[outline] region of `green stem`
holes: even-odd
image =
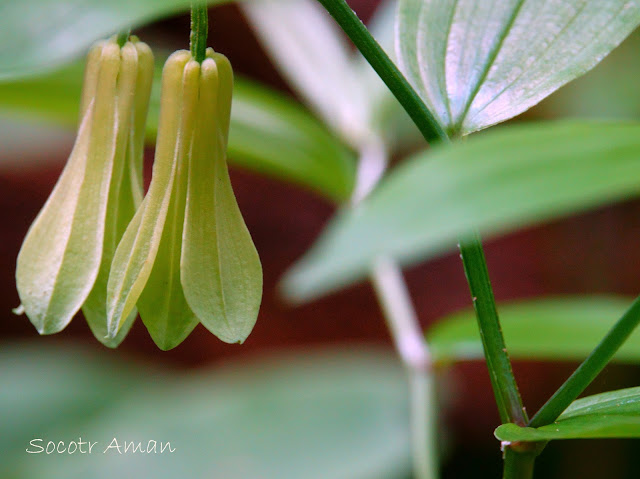
[[[550,424],[555,421],[570,404],[577,398],[605,367],[614,355],[640,323],[640,297],[638,297],[627,311],[609,331],[602,340],[585,360],[534,416],[528,426],[533,427],[539,427]]]
[[[117,43],[121,49],[123,47],[130,37],[131,31],[130,29],[126,29],[119,32],[116,39]]]
[[[442,127],[399,70],[369,32],[366,27],[344,0],[318,0],[328,12],[336,21],[387,86],[412,119],[426,140],[431,143],[448,142],[449,138]]]
[[[190,50],[192,55],[195,60],[201,63],[205,59],[207,46],[208,24],[208,11],[206,5],[192,3],[191,8],[191,23],[190,46]]]
[[[507,445],[504,450],[504,456],[503,479],[532,479],[536,454],[527,452],[523,453],[515,451]]]
[[[524,425],[527,421],[505,346],[490,284],[481,243],[476,234],[474,239],[461,244],[461,253],[475,304],[494,391],[503,421],[511,421]],[[336,21],[377,73],[412,119],[427,141],[433,143],[449,143],[449,137],[419,96],[353,11],[344,0],[318,0]]]
[[[521,425],[527,424],[527,419],[510,362],[503,336],[480,237],[475,231],[471,236],[461,241],[459,247],[464,268],[472,297],[491,381],[502,422],[511,422]]]

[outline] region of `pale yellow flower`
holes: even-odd
[[[95,45],[88,55],[81,105],[81,120],[76,141],[67,163],[49,198],[28,231],[17,260],[16,281],[23,310],[41,334],[52,334],[61,331],[82,307],[92,330],[98,339],[110,346],[116,346],[125,335],[136,313],[132,311],[123,322],[119,335],[106,338],[106,287],[109,267],[118,242],[142,198],[142,153],[146,118],[153,73],[153,56],[148,46],[134,38],[121,48],[115,38]]]
[[[235,199],[226,165],[226,152],[232,96],[233,74],[228,59],[209,48],[202,64],[194,60],[188,51],[176,51],[166,62],[163,73],[160,119],[152,181],[148,193],[117,248],[109,277],[107,303],[110,336],[115,338],[136,306],[153,339],[161,349],[170,349],[182,342],[199,322],[225,342],[243,342],[256,322],[262,291],[262,273],[260,261]]]

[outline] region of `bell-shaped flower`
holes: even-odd
[[[226,150],[230,116],[233,79],[232,69],[226,57],[207,48],[206,58],[200,65],[188,51],[178,51],[171,55],[164,66],[162,84],[160,118],[152,180],[147,194],[119,244],[112,263],[108,286],[107,305],[110,337],[115,337],[126,324],[126,319],[136,306],[155,343],[162,349],[171,349],[184,340],[199,322],[226,343],[243,342],[255,325],[262,294],[262,270],[258,255],[237,204],[231,185],[226,162]]]
[[[67,163],[49,198],[28,231],[17,259],[16,280],[22,308],[40,334],[52,334],[60,331],[68,324],[81,307],[95,336],[109,346],[116,346],[123,338],[135,317],[134,311],[125,319],[119,336],[107,338],[106,305],[106,289],[110,264],[119,241],[142,199],[142,155],[146,118],[153,75],[153,56],[148,46],[133,37],[120,48],[115,39],[98,43],[88,54],[81,103],[80,127],[74,146]]]

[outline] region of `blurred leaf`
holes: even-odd
[[[472,0],[401,0],[397,20],[398,41],[396,47],[401,67],[443,124],[452,131],[466,134],[508,119],[526,110],[565,84],[592,68],[640,24],[640,4],[626,0],[612,0],[605,2],[594,0],[555,0],[543,2],[520,0],[495,0],[479,2]]]
[[[324,120],[328,126],[334,129],[356,147],[366,133],[370,100],[366,95],[352,67],[349,47],[344,36],[334,21],[318,2],[311,0],[264,0],[258,1],[252,0],[240,3],[245,14],[253,26],[262,44],[273,59],[275,66],[291,84],[298,93]]]
[[[453,247],[456,241],[475,227],[486,235],[502,233],[598,205],[637,195],[640,190],[640,123],[555,122],[501,128],[460,143],[420,153],[392,172],[360,207],[353,211],[345,210],[335,219],[315,246],[289,273],[285,280],[285,293],[297,300],[309,299],[350,283],[365,276],[375,257],[386,255],[407,264],[422,260]]]
[[[94,0],[22,0],[20,1],[5,1],[0,4],[0,81],[29,75],[45,69],[51,69],[80,56],[94,41],[106,37],[126,28],[139,26],[189,9],[192,0],[112,0],[108,1]],[[228,0],[204,0],[209,6],[224,3]]]
[[[544,441],[556,439],[613,438],[635,438],[640,437],[640,388],[636,387],[599,394],[577,400],[552,424],[538,428],[525,428],[512,424],[506,424],[496,428],[495,435],[501,441]]]
[[[112,359],[103,354],[92,353],[88,350],[67,344],[63,347],[39,340],[32,343],[4,343],[0,349],[0,383],[6,386],[0,390],[0,475],[4,477],[3,466],[15,450],[21,456],[30,439],[45,431],[62,427],[66,424],[72,423],[78,426],[111,406],[116,399],[129,389],[144,385],[153,375],[146,371],[143,376],[141,367]]]
[[[35,436],[47,440],[84,440],[99,441],[92,454],[10,454],[5,450],[0,451],[0,462],[13,477],[24,479],[45,477],[52,479],[135,477],[173,478],[180,477],[234,479],[258,478],[265,479],[371,479],[409,476],[410,450],[405,376],[399,364],[384,352],[350,348],[350,351],[335,349],[312,353],[280,355],[276,358],[258,358],[250,364],[231,364],[216,372],[162,379],[133,391],[122,391],[122,398],[89,423],[70,422],[63,427],[41,427]],[[118,455],[115,449],[102,453],[115,437],[119,443],[155,440],[170,443],[175,453]],[[31,374],[35,378],[42,378],[61,367],[53,356]],[[53,382],[41,390],[42,395],[64,395]],[[56,414],[44,403],[40,412],[43,416]],[[26,414],[18,417],[14,428],[20,428],[19,419],[29,420]],[[17,445],[21,448],[29,447],[27,442]],[[22,361],[17,354],[12,361]],[[78,387],[88,387],[79,382]]]
[[[506,343],[511,359],[550,360],[582,360],[588,355],[631,304],[630,300],[613,297],[576,297],[537,299],[499,305],[499,312]],[[473,309],[443,317],[426,335],[436,361],[445,362],[464,360],[478,360],[484,357],[483,350]],[[616,354],[614,360],[620,362],[640,362],[640,331],[635,331]]]
[[[229,154],[232,161],[243,167],[284,179],[301,183],[323,193],[334,200],[343,200],[350,195],[355,176],[355,161],[351,153],[337,140],[333,137],[307,112],[294,102],[276,93],[247,80],[236,78],[229,144]],[[83,62],[77,62],[56,72],[22,81],[0,83],[0,109],[24,116],[37,116],[72,127],[76,126],[83,74]],[[162,59],[156,59],[156,79],[152,95],[148,122],[149,142],[155,141],[159,111],[160,81]]]
[[[342,143],[333,136],[312,116],[298,104],[280,95],[245,80],[240,82],[236,79],[234,87],[234,100],[231,116],[231,127],[228,148],[230,161],[235,164],[262,173],[299,183],[322,193],[335,200],[339,201],[347,199],[351,193],[355,179],[355,157]]]

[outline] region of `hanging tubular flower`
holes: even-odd
[[[81,307],[95,336],[109,346],[116,346],[123,338],[135,317],[134,311],[125,321],[118,337],[107,338],[106,307],[106,288],[109,268],[116,246],[142,199],[142,155],[146,117],[153,74],[153,56],[148,46],[133,37],[120,48],[115,39],[98,43],[88,54],[80,111],[81,120],[77,138],[67,163],[50,196],[29,230],[18,255],[16,274],[17,286],[23,309],[40,334],[52,334],[60,331],[68,324]]]
[[[194,60],[189,51],[177,51],[168,58],[163,71],[160,118],[152,180],[146,197],[126,231],[115,253],[108,284],[107,306],[110,337],[115,337],[126,324],[126,319],[136,306],[155,343],[162,349],[170,349],[182,342],[199,322],[226,343],[243,342],[255,324],[262,295],[262,271],[258,255],[240,212],[231,186],[226,159],[233,79],[232,69],[226,57],[208,48],[202,65]]]

